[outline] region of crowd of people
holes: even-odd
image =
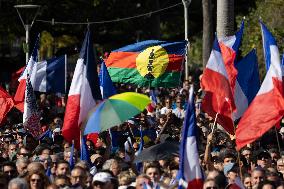
[[[56,189],[79,188],[86,189],[93,188],[112,189],[177,188],[179,183],[178,173],[179,169],[179,153],[174,153],[166,158],[153,161],[144,160],[141,164],[134,161],[141,149],[141,129],[143,133],[143,149],[164,142],[179,142],[181,138],[181,132],[185,116],[189,89],[191,85],[195,85],[195,96],[198,136],[197,140],[199,156],[204,178],[203,189],[222,189],[232,187],[236,185],[248,189],[256,188],[263,189],[284,188],[284,155],[281,150],[284,137],[284,130],[271,130],[260,139],[237,152],[235,146],[235,135],[229,135],[219,124],[213,133],[214,120],[201,110],[202,92],[199,87],[198,78],[189,77],[179,88],[156,88],[152,89],[157,99],[157,104],[148,108],[140,114],[120,125],[99,134],[97,141],[87,140],[86,144],[90,155],[90,162],[80,160],[80,150],[76,148],[73,154],[71,144],[66,142],[61,134],[67,97],[59,97],[54,94],[38,94],[38,103],[41,113],[41,125],[43,137],[35,138],[25,130],[21,121],[22,113],[14,109],[8,114],[7,119],[1,127],[0,147],[0,189]],[[149,95],[150,89],[126,84],[116,84],[117,92],[133,91]],[[70,159],[74,160],[74,165],[70,163]],[[51,130],[50,135],[43,135]],[[186,183],[182,184],[186,187]]]

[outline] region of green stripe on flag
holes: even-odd
[[[137,69],[125,68],[116,68],[110,67],[109,66],[108,71],[113,82],[126,83],[131,83],[140,86],[149,86],[150,82],[150,80],[147,79],[141,76]],[[159,77],[152,80],[151,80],[151,87],[175,87],[179,85],[180,83],[180,76],[181,76],[180,72],[166,72]]]

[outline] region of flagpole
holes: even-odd
[[[276,126],[274,126],[274,128],[276,136],[278,148],[279,153],[279,155],[281,151],[280,144],[277,131]]]
[[[67,54],[63,55],[65,56],[65,96],[67,93],[67,75],[68,77],[67,70]]]
[[[215,117],[214,122],[212,128],[212,135],[214,132],[217,119],[219,113],[217,113]]]
[[[238,149],[237,151],[237,158],[239,166],[239,175],[241,180],[243,180],[243,178],[241,168],[240,152]],[[236,128],[234,124],[233,118],[230,120],[232,120],[232,124],[234,129],[234,136],[236,140]],[[233,117],[233,113],[231,105],[226,98],[226,101],[229,105],[231,113],[231,117]]]

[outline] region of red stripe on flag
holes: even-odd
[[[25,97],[26,83],[26,79],[21,79],[23,80],[20,80],[17,90],[14,97],[15,107],[22,112],[24,112],[24,101]]]
[[[67,100],[66,110],[65,114],[63,127],[62,132],[62,134],[65,140],[71,144],[72,142],[72,140],[74,140],[76,149],[77,148],[78,150],[80,146],[80,126],[78,123],[80,111],[80,96],[79,94],[77,95],[72,95],[68,96],[68,102]]]
[[[195,179],[193,180],[188,182],[188,186],[187,189],[202,189],[203,187],[203,180],[201,179]]]
[[[252,102],[248,109],[244,114],[238,125],[236,132],[236,139],[237,149],[239,150],[247,144],[251,143],[256,140],[260,137],[277,123],[283,117],[284,113],[284,108],[283,87],[283,83],[277,79],[273,77],[273,84],[274,88],[269,92],[256,96]]]
[[[1,106],[0,111],[0,124],[2,124],[7,114],[14,105],[13,98],[9,95],[7,91],[1,87],[0,88],[0,108]]]
[[[234,134],[234,129],[232,119],[232,111],[235,109],[235,105],[233,99],[234,99],[231,90],[229,82],[225,76],[221,74],[210,69],[206,68],[202,77],[201,83],[202,87],[206,92],[206,94],[202,102],[202,109],[212,117],[214,118],[215,117],[217,113],[219,113],[218,117],[217,122],[225,128],[230,134]]]
[[[136,69],[136,57],[140,54],[136,52],[112,52],[108,58],[105,62],[107,67],[124,68],[132,68]],[[182,68],[183,56],[179,55],[171,54],[169,54],[169,62],[166,71],[181,71]]]
[[[234,65],[234,61],[236,56],[236,54],[233,49],[230,48],[226,46],[222,43],[219,43],[223,59],[227,74],[228,74],[230,86],[231,86],[231,90],[234,97],[235,85],[236,81],[238,72]]]

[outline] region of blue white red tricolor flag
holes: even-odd
[[[27,76],[29,73],[30,80],[35,77],[34,67],[36,63],[38,60],[38,54],[40,38],[40,35],[38,35],[30,58],[26,66],[26,67],[18,80],[19,82],[19,84],[16,93],[14,97],[15,107],[21,111],[22,112],[24,112],[24,103],[25,99],[26,83]]]
[[[81,49],[80,56],[77,62],[72,81],[69,92],[67,103],[62,131],[62,135],[64,136],[65,140],[70,143],[74,139],[76,148],[79,148],[80,140],[80,131],[82,123],[87,117],[88,113],[91,109],[95,107],[97,101],[102,99],[101,95],[96,63],[94,57],[93,49],[92,36],[90,30],[88,29]]]
[[[203,99],[202,104],[202,108],[207,114],[213,118],[217,116],[217,122],[224,127],[226,131],[232,134],[234,133],[234,128],[232,118],[232,114],[236,108],[232,89],[234,88],[234,82],[232,81],[236,76],[237,73],[234,67],[234,57],[229,58],[226,60],[228,64],[225,64],[223,58],[219,44],[217,38],[216,38],[214,42],[212,50],[207,64],[202,76],[201,81],[201,87],[206,93]],[[229,51],[227,47],[222,43],[223,50]]]
[[[18,80],[19,84],[16,93],[14,97],[15,103],[16,108],[23,112],[23,104],[25,96],[26,81],[27,77],[28,70],[29,70],[30,80],[34,91],[45,92],[61,93],[65,93],[66,86],[66,59],[64,55],[58,57],[43,61],[37,63],[37,54],[32,53],[30,60]]]
[[[62,55],[62,56],[57,57],[36,63],[34,67],[35,71],[34,71],[36,74],[34,78],[33,77],[34,81],[32,81],[33,85],[34,91],[46,92],[61,93],[65,93],[66,73],[66,60],[66,56]]]
[[[238,71],[237,80],[237,84],[235,90],[235,103],[237,107],[237,111],[233,113],[233,119],[235,120],[240,118],[246,110],[256,95],[260,87],[260,81],[259,74],[257,57],[255,49],[254,49],[248,53],[244,58],[235,64],[235,66]]]
[[[197,129],[195,111],[194,94],[193,87],[190,88],[188,104],[182,133],[182,138],[180,150],[180,158],[179,179],[181,179],[187,182],[188,183],[188,187],[187,188],[201,189],[203,186],[203,176],[201,168],[199,161],[199,154],[198,154],[196,138],[197,134]]]
[[[33,90],[32,84],[30,78],[34,75],[33,70],[33,68],[37,61],[39,47],[39,43],[40,35],[38,35],[33,51],[23,75],[20,77],[25,78],[25,92],[24,105],[23,120],[23,124],[26,130],[27,130],[35,137],[39,137],[41,133],[41,129],[39,124],[41,115],[40,114],[36,101],[36,97]]]
[[[256,96],[244,114],[239,123],[236,132],[236,142],[238,151],[247,144],[251,143],[260,137],[278,122],[283,117],[284,113],[284,102],[283,79],[283,65],[281,64],[279,51],[276,42],[274,38],[270,32],[264,24],[260,21],[262,32],[263,43],[265,60],[268,70],[263,82]]]
[[[36,101],[36,97],[35,95],[28,75],[26,82],[26,88],[24,105],[23,122],[24,128],[29,131],[29,133],[33,135],[33,137],[37,138],[38,137],[41,135],[40,118],[41,117],[40,112],[37,105]]]
[[[241,24],[240,28],[235,35],[226,37],[219,39],[219,43],[221,43],[224,45],[220,45],[223,58],[225,64],[232,63],[231,61],[234,61],[234,64],[237,71],[237,78],[230,78],[232,84],[232,92],[234,96],[234,101],[237,109],[233,112],[232,118],[232,122],[240,118],[248,107],[251,102],[247,94],[250,93],[250,96],[255,96],[260,86],[260,84],[253,86],[253,88],[248,88],[248,85],[253,82],[255,84],[259,81],[258,68],[257,63],[257,59],[253,59],[256,54],[250,53],[244,59],[238,62],[237,58],[242,39],[243,34],[244,30],[244,19]],[[249,62],[248,60],[252,60],[254,62]],[[250,82],[246,83],[248,78]],[[253,70],[249,70],[250,67]]]

